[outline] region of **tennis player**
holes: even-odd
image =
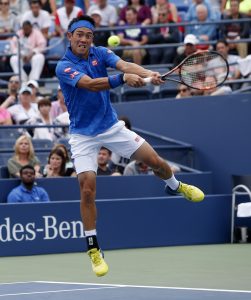
[[[190,201],[198,202],[204,200],[204,193],[196,187],[182,183],[176,180],[169,165],[161,158],[145,140],[134,132],[126,128],[123,121],[119,121],[109,99],[109,90],[125,84],[134,87],[139,87],[145,84],[142,78],[152,77],[152,83],[158,85],[162,83],[159,72],[153,72],[133,63],[126,62],[105,47],[96,47],[92,46],[94,34],[94,20],[88,16],[82,16],[72,20],[69,25],[67,34],[70,44],[64,56],[57,64],[56,73],[60,83],[70,118],[70,129],[71,137],[69,141],[80,187],[81,199],[81,214],[85,230],[88,252],[92,264],[92,268],[97,276],[104,276],[108,271],[108,266],[105,261],[97,240],[96,223],[96,206],[95,202],[96,188],[97,156],[99,149],[103,146],[124,157],[135,159],[143,162],[153,169],[155,175],[163,179],[171,191],[181,194]],[[122,72],[122,74],[108,76],[107,67],[115,68]]]

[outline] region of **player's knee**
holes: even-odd
[[[89,188],[84,188],[81,192],[81,199],[84,203],[86,205],[92,205],[95,201],[95,191],[93,189]]]

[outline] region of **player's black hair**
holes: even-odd
[[[20,175],[22,175],[23,171],[27,169],[33,170],[33,171],[35,175],[35,170],[33,166],[29,165],[24,165],[26,166],[21,167],[20,171]]]
[[[84,16],[80,16],[72,19],[73,20],[69,23],[68,28],[69,31],[72,25],[73,24],[79,21],[83,21],[82,20],[90,22],[95,28],[95,22],[93,18],[87,15],[82,15]]]

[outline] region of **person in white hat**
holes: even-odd
[[[31,88],[32,90],[32,102],[34,103],[38,103],[43,97],[40,95],[39,90],[39,85],[37,81],[35,80],[30,80],[27,82],[27,86]]]
[[[19,103],[7,108],[16,124],[23,124],[31,118],[33,117],[37,117],[38,115],[38,111],[37,104],[33,103],[32,102],[32,92],[31,88],[27,86],[23,86],[19,91]]]
[[[191,54],[196,52],[197,50],[198,39],[197,39],[195,35],[191,34],[187,34],[184,39],[184,46],[178,48],[177,50],[177,54],[174,60],[174,66],[176,66],[180,63],[188,56]]]

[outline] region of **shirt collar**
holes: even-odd
[[[78,63],[80,61],[85,60],[79,57],[74,54],[73,53],[70,46],[68,46],[65,54],[66,57],[75,63]],[[94,54],[94,52],[93,47],[90,47],[89,52],[89,56],[95,55]]]

